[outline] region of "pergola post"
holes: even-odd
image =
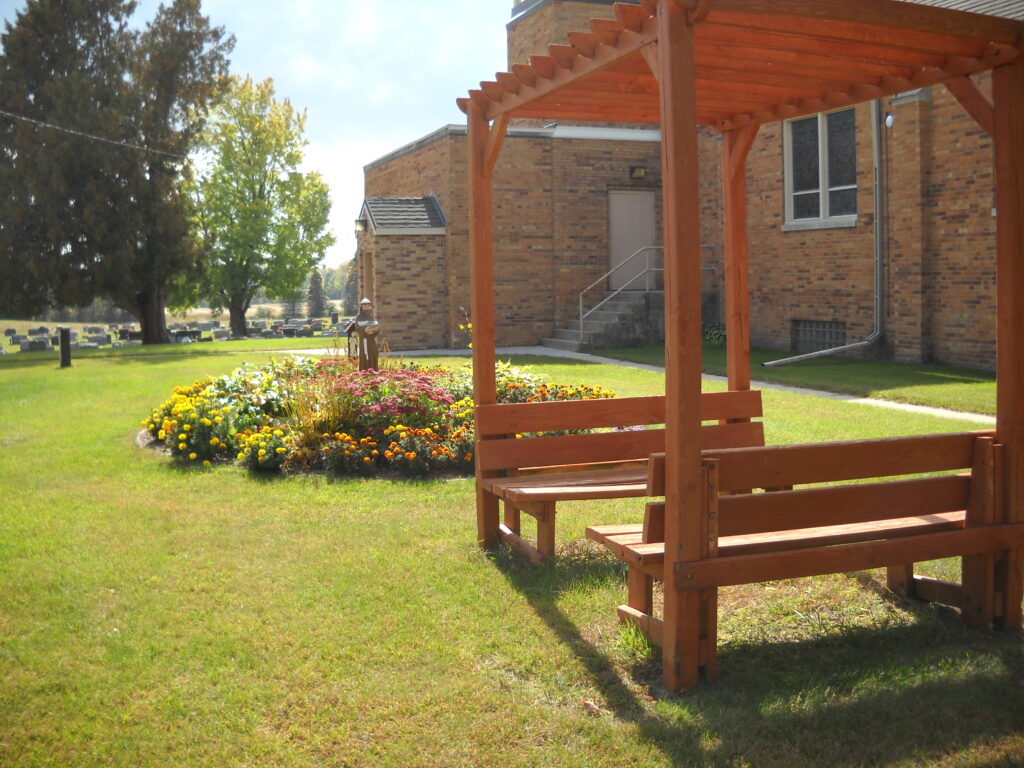
[[[663,668],[664,685],[674,691],[695,686],[702,666],[713,676],[715,643],[707,641],[709,631],[713,637],[717,615],[717,590],[685,591],[677,590],[676,563],[707,557],[707,519],[701,514],[703,494],[700,459],[701,327],[700,304],[700,237],[695,60],[693,27],[687,13],[675,0],[661,0],[658,6],[658,59],[661,109],[665,264],[666,460]]]
[[[496,343],[493,275],[493,196],[492,171],[497,150],[483,107],[473,100],[468,107],[468,142],[470,250],[471,314],[473,328],[473,389],[475,406],[496,403],[495,347]],[[477,503],[478,544],[485,547],[496,546],[499,540],[499,519],[498,498],[482,491],[479,481],[482,471],[477,468]],[[505,125],[503,121],[492,130],[504,132]]]
[[[722,148],[723,193],[724,201],[725,293],[728,385],[730,390],[749,390],[750,384],[749,268],[746,193],[746,159],[760,125],[754,125],[742,129],[726,131],[723,135]]]
[[[997,225],[997,440],[1004,445],[1003,520],[1009,523],[1024,523],[1024,59],[1018,58],[1014,63],[993,69],[994,125]],[[999,557],[996,570],[996,592],[1002,594],[1002,628],[1020,631],[1022,624],[1022,556],[1019,548]]]

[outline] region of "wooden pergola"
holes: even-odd
[[[699,669],[698,635],[686,628],[701,624],[703,594],[675,583],[681,577],[676,565],[707,557],[707,522],[699,513],[702,501],[700,426],[701,363],[700,244],[697,126],[708,126],[722,133],[728,378],[730,391],[750,389],[745,159],[761,124],[808,115],[943,83],[994,141],[997,209],[997,442],[1005,447],[999,517],[1008,524],[1024,522],[1024,64],[1024,23],[895,0],[643,0],[638,4],[617,4],[614,20],[593,20],[589,30],[570,34],[568,44],[550,46],[548,55],[535,56],[458,100],[468,117],[471,232],[474,395],[478,407],[495,403],[495,309],[493,296],[492,177],[510,118],[656,123],[661,127],[664,214],[665,358],[665,593],[663,650],[665,683],[673,691],[694,684]],[[1012,549],[1005,557],[1002,627],[1021,628],[1021,549]],[[478,489],[477,516],[481,544],[498,543],[498,500]],[[992,71],[991,101],[968,76]]]

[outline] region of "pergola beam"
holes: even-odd
[[[995,171],[996,177],[997,235],[997,440],[1004,445],[1006,460],[1002,520],[1008,523],[1024,522],[1024,59],[993,70]],[[1008,552],[998,562],[996,591],[1003,595],[1002,626],[1008,630],[1022,629],[1022,553],[1019,548]]]
[[[684,11],[669,0],[662,0],[658,13],[659,81],[661,89],[664,256],[666,403],[665,590],[663,652],[663,680],[671,691],[696,685],[701,667],[701,645],[713,656],[714,638],[707,638],[717,624],[716,590],[685,592],[677,590],[675,563],[704,558],[707,553],[706,519],[701,515],[700,454],[701,332],[700,299],[700,209],[694,33]],[[714,661],[705,657],[705,674],[714,676]]]

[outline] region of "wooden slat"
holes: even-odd
[[[476,433],[486,436],[522,433],[664,424],[665,418],[665,404],[663,396],[563,401],[546,401],[478,406],[475,413]],[[706,421],[759,418],[763,413],[760,390],[705,393],[701,394],[701,420]]]
[[[912,592],[913,597],[917,599],[953,607],[961,607],[962,597],[962,589],[961,585],[941,580],[923,576],[914,576]]]
[[[501,542],[526,555],[532,562],[537,563],[543,562],[546,558],[536,547],[502,524],[498,529],[498,535]]]
[[[660,646],[663,642],[664,622],[648,614],[635,609],[628,605],[620,605],[617,609],[619,620],[623,624],[630,623],[645,634],[652,644]]]
[[[604,526],[594,526],[586,528],[586,537],[611,551],[617,557],[621,557],[621,552],[624,546],[642,543],[642,532],[638,525],[608,525]]]
[[[932,513],[917,516],[865,521],[860,523],[768,532],[756,534],[726,537],[719,540],[719,554],[723,557],[728,557],[767,552],[777,552],[871,541],[938,531],[957,530],[963,528],[964,512]]]
[[[677,586],[688,591],[707,588],[862,570],[884,566],[889,562],[901,560],[920,561],[992,551],[1019,545],[1024,538],[1024,524],[947,531],[835,546],[825,546],[781,552],[777,551],[680,563],[676,566]]]
[[[763,424],[759,422],[739,422],[713,425],[702,425],[701,430],[701,451],[713,451],[754,446],[763,446],[764,442]],[[661,452],[651,454],[648,466],[648,496],[664,496],[666,492],[665,483],[665,454]]]
[[[543,462],[550,466],[608,462],[642,458],[664,447],[664,430],[642,430],[637,431],[596,433],[585,435],[547,436],[523,439],[488,440],[477,442],[477,466],[485,470],[538,466]]]
[[[782,487],[821,482],[829,482],[954,470],[971,466],[974,438],[991,432],[960,433],[812,444],[743,448],[708,452],[708,458],[720,458],[721,490],[728,491],[756,488]]]
[[[719,530],[722,537],[832,525],[841,525],[943,512],[966,510],[970,477],[959,475],[884,482],[729,496],[723,496],[719,502]]]

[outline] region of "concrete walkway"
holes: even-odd
[[[761,381],[752,381],[751,386],[758,389],[775,390],[851,403],[861,404],[901,411],[962,420],[985,426],[995,426],[995,418],[988,415],[962,412],[947,409],[923,406],[796,387]],[[540,346],[501,347],[496,350],[498,357],[531,355],[571,359],[600,364],[616,365],[663,373],[665,367],[613,359],[591,354],[561,350]],[[470,356],[471,350],[427,349],[391,353],[393,357],[448,356]],[[725,377],[705,374],[703,378],[710,381],[725,382]],[[323,354],[324,350],[309,349],[294,351],[301,354]]]

